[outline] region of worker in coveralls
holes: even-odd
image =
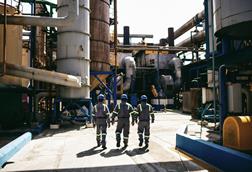
[[[151,122],[154,123],[154,115],[153,110],[151,105],[147,103],[147,97],[146,95],[142,95],[141,98],[141,102],[137,107],[137,117],[139,121],[138,124],[138,130],[139,140],[139,144],[140,148],[143,144],[143,140],[144,142],[145,140],[145,147],[147,148],[149,144],[150,130],[150,116],[151,118]],[[143,139],[144,137],[144,140]]]
[[[128,98],[126,94],[122,94],[121,97],[121,103],[116,105],[112,115],[112,124],[114,124],[114,120],[116,116],[118,117],[118,121],[116,129],[116,139],[117,143],[116,146],[119,147],[120,147],[121,135],[122,129],[123,131],[123,137],[124,147],[125,149],[128,145],[128,141],[130,125],[130,121],[129,119],[131,115],[132,117],[132,125],[134,125],[133,114],[134,113],[133,108],[131,104],[127,103]]]
[[[96,126],[97,131],[96,132],[97,146],[99,147],[101,144],[103,149],[106,149],[106,141],[107,127],[110,127],[110,123],[109,110],[106,104],[102,103],[104,102],[104,96],[105,95],[101,94],[99,95],[98,96],[98,103],[94,106],[93,113],[93,117],[94,123]]]

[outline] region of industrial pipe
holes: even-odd
[[[36,80],[50,83],[55,84],[72,87],[77,87],[77,88],[81,87],[81,77],[77,76],[70,75],[56,72],[32,68],[31,67],[27,67],[14,64],[8,64],[7,62],[6,67],[6,74],[12,76],[24,78]]]
[[[174,46],[174,28],[170,27],[172,28],[168,28],[168,42],[169,46]]]
[[[17,138],[0,149],[0,166],[1,168],[4,164],[5,163],[20,150],[28,143],[30,142],[32,138],[32,134],[29,132],[27,132]]]
[[[117,33],[118,35],[118,28],[117,24],[118,24],[117,4],[117,0],[114,0],[114,50],[115,66],[115,70],[114,81],[113,85],[115,89],[113,90],[114,94],[113,97],[114,101],[113,104],[114,102],[114,107],[116,106],[117,102],[117,88],[116,90],[117,86],[116,88],[117,82],[117,76],[116,78],[117,72],[117,58],[118,44],[117,39],[118,39],[117,35],[118,37]]]
[[[138,51],[144,50],[157,51],[169,51],[167,52],[172,51],[178,52],[182,51],[184,52],[191,51],[198,51],[205,52],[205,50],[203,49],[198,49],[196,50],[192,47],[182,47],[174,46],[176,47],[172,46],[167,47],[159,46],[154,46],[156,45],[152,46],[138,45],[120,45],[116,48],[121,51],[127,51],[125,50],[131,51],[135,51],[133,50]]]
[[[227,116],[228,108],[227,102],[228,102],[227,98],[227,94],[226,79],[226,69],[225,65],[221,65],[219,68],[219,86],[220,98],[219,103],[220,101],[220,141],[222,144],[223,138],[223,127],[224,121]],[[214,98],[215,100],[215,97]]]
[[[174,32],[174,39],[175,39],[182,35],[186,32],[192,28],[204,19],[204,10],[202,11],[201,12],[197,14],[183,25]]]
[[[151,34],[129,34],[129,38],[153,38],[153,35]],[[117,34],[117,37],[124,37],[124,34]]]
[[[77,15],[78,17],[79,15],[79,0],[71,0],[72,2],[68,4],[68,15],[63,17],[54,18],[50,17],[32,16],[7,16],[7,24],[20,25],[29,25],[38,26],[51,27],[70,26],[75,20]],[[0,15],[0,24],[3,24],[4,22],[4,16]]]
[[[58,7],[57,6],[57,5],[49,1],[43,0],[36,0],[37,5],[38,4],[41,4],[48,5],[54,8]],[[30,3],[30,0],[21,0],[21,1],[26,3]],[[19,0],[19,2],[20,2],[20,1]]]
[[[191,37],[186,39],[183,41],[177,44],[176,47],[193,47],[191,46],[195,43],[199,43],[204,41],[205,39],[205,32],[203,31],[201,31]]]

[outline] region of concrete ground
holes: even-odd
[[[96,143],[95,129],[74,126],[69,124],[58,130],[46,130],[40,135],[36,137],[11,159],[8,162],[2,170],[3,171],[70,171],[68,172],[77,171],[83,172],[90,171],[96,172],[98,171],[107,172],[119,171],[128,172],[140,171],[144,172],[171,171],[208,171],[209,168],[203,164],[204,168],[198,164],[196,164],[194,160],[175,150],[175,136],[177,129],[186,124],[192,123],[190,115],[183,115],[173,112],[168,112],[164,113],[157,113],[155,123],[151,125],[151,130],[150,145],[148,149],[139,149],[138,145],[137,126],[131,126],[129,141],[129,145],[126,149],[120,148],[116,148],[115,133],[115,125],[108,129],[107,142],[107,149],[103,151],[101,147],[97,148]]]

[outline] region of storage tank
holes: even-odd
[[[22,54],[22,26],[14,25],[7,25],[6,36],[6,63],[15,64],[24,66],[28,66],[29,64],[29,56],[25,53]],[[21,86],[26,87],[28,86],[29,80],[11,76],[6,75],[2,77],[0,77],[0,83],[4,84]],[[0,28],[0,62],[4,61],[3,60],[3,26],[1,23]],[[15,7],[9,6],[8,4],[7,9],[7,14],[13,15],[17,12]],[[0,3],[0,14],[4,14],[4,5]]]
[[[57,58],[57,71],[60,72],[70,74],[70,75],[81,76],[82,84],[82,88],[75,88],[60,86],[60,96],[63,98],[68,98],[72,99],[83,98],[88,99],[90,96],[90,74],[89,76],[90,71],[89,66],[90,68],[90,43],[89,38],[90,40],[89,15],[90,11],[89,10],[89,0],[79,0],[79,16],[77,16],[74,22],[69,26],[62,27],[58,27]],[[68,10],[76,10],[75,4],[76,4],[75,0],[58,0],[58,17],[68,16]]]
[[[109,5],[109,0],[91,0],[90,3],[90,11],[91,9],[90,18],[90,29],[91,37],[90,41],[91,47],[90,53],[91,61],[91,70],[94,71],[110,71],[109,56],[110,51],[109,38],[109,9],[110,3]]]
[[[223,145],[229,147],[240,150],[252,150],[252,116],[230,116],[225,119],[223,127]]]
[[[215,31],[216,36],[222,37],[223,35],[230,36],[236,38],[251,38],[252,34],[251,30],[252,26],[252,1],[250,0],[214,0],[213,7]]]

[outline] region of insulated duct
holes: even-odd
[[[124,58],[123,57],[121,64],[122,68],[124,68],[126,72],[126,79],[123,85],[124,92],[125,91],[126,91],[130,89],[130,87],[135,80],[136,74],[136,64],[134,58],[135,57],[128,56]]]
[[[204,16],[204,11],[201,11],[183,25],[174,32],[174,39],[175,39],[182,35],[186,32],[188,31],[204,19],[205,15]]]
[[[82,86],[81,88],[60,87],[60,96],[64,98],[83,98],[88,99],[90,96],[90,78],[89,73],[90,69],[90,30],[89,26],[90,20],[89,0],[79,0],[78,8],[79,14],[73,21],[72,25],[63,27],[58,27],[57,58],[57,71],[64,73],[70,74],[72,75],[81,76]],[[67,9],[71,10],[75,10],[77,9],[67,8],[76,2],[75,0],[58,0],[58,17],[67,16],[68,12]],[[74,11],[69,11],[70,15]]]
[[[171,97],[173,96],[174,86],[174,81],[171,75],[161,75],[160,80],[161,86],[164,91],[165,95],[169,96],[167,97]]]
[[[175,79],[174,83],[175,89],[176,89],[180,88],[181,84],[181,71],[182,63],[181,59],[180,59],[176,57],[175,57],[171,59],[169,63],[170,68],[173,69],[174,69],[175,73]]]
[[[198,33],[184,40],[176,45],[176,47],[194,47],[192,46],[196,43],[201,43],[205,41],[205,32],[203,31],[199,31]]]

